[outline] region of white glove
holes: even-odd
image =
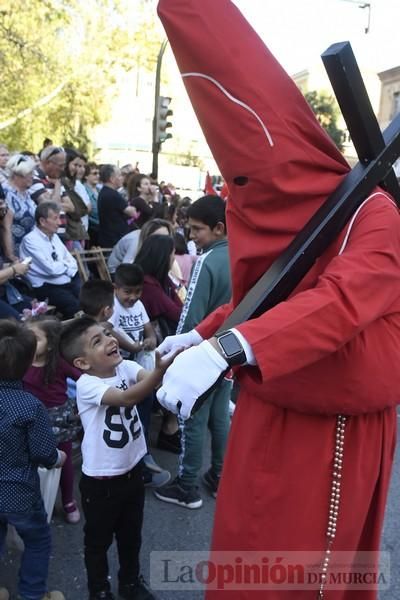
[[[228,363],[213,347],[208,341],[203,341],[200,345],[187,349],[176,357],[173,363],[167,370],[163,379],[162,386],[157,393],[157,398],[161,405],[169,411],[180,415],[183,419],[187,419],[191,416],[191,412],[196,400],[214,384],[222,373],[228,368]]]
[[[198,332],[194,329],[186,333],[172,336],[167,336],[163,341],[158,347],[157,350],[161,356],[167,355],[166,358],[168,358],[178,349],[184,349],[189,348],[192,346],[196,346],[201,343],[203,339]]]

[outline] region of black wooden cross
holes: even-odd
[[[360,162],[366,165],[373,161],[384,148],[385,144],[383,136],[369,99],[358,65],[349,42],[335,43],[322,54],[322,59],[333,88],[342,113],[346,123]],[[393,169],[390,169],[384,180],[380,182],[381,186],[392,195],[396,202],[400,207],[400,187]]]
[[[324,64],[336,95],[360,161],[346,177],[284,251],[246,295],[220,327],[218,333],[228,329],[260,315],[287,298],[300,282],[316,261],[336,238],[353,215],[375,186],[379,184],[391,193],[400,207],[400,190],[392,166],[400,155],[400,113],[382,134],[372,108],[356,61],[349,42],[331,45],[322,56]],[[219,381],[198,399],[192,411],[196,411]]]

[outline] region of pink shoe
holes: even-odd
[[[80,512],[76,505],[74,501],[64,506],[65,518],[66,522],[70,524],[77,524],[80,520]]]

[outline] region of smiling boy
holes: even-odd
[[[82,475],[80,486],[85,523],[84,535],[85,562],[88,578],[89,600],[113,600],[108,575],[107,551],[116,535],[120,562],[119,579],[119,596],[126,600],[151,600],[155,598],[146,587],[139,573],[139,557],[144,500],[144,488],[141,461],[147,450],[142,427],[136,407],[161,381],[164,373],[171,360],[160,360],[157,355],[155,368],[152,372],[145,371],[136,362],[121,359],[118,343],[109,331],[91,318],[83,317],[66,326],[61,339],[61,352],[65,359],[83,372],[77,383],[77,403],[84,431],[82,446]]]
[[[140,300],[142,294],[144,275],[140,266],[135,264],[122,264],[117,267],[115,274],[114,285],[115,296],[113,313],[109,319],[109,321],[116,330],[123,330],[131,340],[131,353],[134,355],[142,350],[154,350],[156,346],[156,337],[145,308],[143,304]]]
[[[155,350],[157,344],[154,330],[144,305],[140,300],[143,290],[144,274],[142,268],[137,264],[122,263],[116,269],[114,279],[114,301],[112,313],[108,320],[113,328],[113,334],[119,342],[122,356],[136,361],[141,365],[146,358],[143,353],[147,353]],[[146,486],[153,487],[159,487],[165,485],[170,479],[170,473],[157,464],[149,452],[144,459],[145,468],[144,475]],[[141,403],[138,412],[143,426],[146,439],[148,439],[151,413],[155,394],[151,393]],[[147,367],[148,360],[144,363]]]

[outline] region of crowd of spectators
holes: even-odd
[[[68,412],[68,424],[79,421],[67,398],[78,396],[78,411],[83,424],[81,496],[97,494],[97,480],[106,481],[103,486],[116,486],[122,472],[127,487],[120,501],[125,504],[133,492],[139,516],[143,510],[141,485],[159,489],[169,483],[171,475],[151,455],[148,442],[151,411],[157,406],[154,390],[173,358],[160,360],[153,351],[169,335],[174,335],[180,321],[198,248],[208,249],[190,240],[188,218],[193,207],[191,198],[180,198],[173,185],[159,182],[131,165],[97,164],[75,149],[55,146],[48,139],[38,156],[28,150],[10,154],[6,145],[0,145],[0,399],[4,410],[24,424],[32,418],[38,429],[26,429],[39,456],[28,454],[27,476],[31,495],[21,499],[12,491],[0,501],[0,549],[4,540],[3,513],[20,515],[16,521],[8,519],[4,523],[14,524],[22,537],[34,518],[42,520],[33,540],[25,539],[27,557],[30,552],[43,557],[35,563],[23,560],[20,574],[19,591],[21,598],[33,593],[38,597],[63,600],[63,593],[46,591],[50,533],[37,489],[37,464],[61,469],[61,497],[66,523],[76,524],[82,515],[75,499],[71,436],[59,437],[56,450],[43,415],[34,403],[36,397],[51,418],[54,433]],[[108,507],[101,515],[101,525],[96,526],[93,506],[89,509],[81,500],[85,516],[85,559],[90,599],[112,600],[106,569],[100,569],[93,555],[103,533],[102,550],[105,554],[110,540],[105,528],[110,515]],[[140,541],[141,520],[134,524],[128,519],[117,534],[121,564],[119,597],[154,599],[138,572],[138,548],[123,535],[134,530],[135,545]],[[95,421],[86,412],[97,411],[96,419],[109,424],[109,435],[121,435],[121,439],[102,437],[107,446],[104,461],[131,431],[133,444],[99,472],[92,469],[93,449],[88,443]],[[211,232],[208,247],[222,245],[226,261],[215,276],[229,296],[224,207],[224,201],[211,201],[211,220],[201,225]],[[183,451],[183,440],[177,417],[158,406],[162,422],[156,446],[179,455]],[[100,247],[108,258],[109,280],[100,279],[86,264],[83,278],[82,261],[86,249]],[[13,452],[19,453],[22,440],[15,438],[7,447],[13,481],[19,471],[12,466]],[[167,500],[190,508],[202,506],[197,497],[188,501],[184,490],[184,498],[169,496]],[[204,315],[216,284],[204,279]],[[0,452],[3,457],[2,438],[9,440],[8,431],[0,426]],[[23,500],[32,504],[32,513],[24,516]],[[119,514],[129,515],[123,505],[112,508]],[[17,400],[22,416],[14,414],[13,402]],[[8,598],[8,592],[0,586],[0,599]],[[112,421],[115,415],[124,416],[120,425]],[[15,391],[14,381],[25,391]],[[95,454],[101,452],[96,444]]]
[[[189,242],[185,214],[190,198],[181,199],[171,184],[158,183],[149,176],[140,173],[137,166],[125,165],[121,168],[112,164],[97,164],[75,149],[56,146],[48,140],[39,155],[29,151],[10,153],[5,145],[0,145],[0,317],[12,316],[19,318],[24,308],[30,308],[30,298],[48,302],[64,318],[70,318],[78,309],[80,282],[77,263],[71,252],[101,246],[112,253],[108,266],[112,274],[120,262],[133,262],[137,250],[142,229],[145,238],[147,222],[158,224],[160,219],[166,222],[163,233],[171,235],[179,232],[189,244],[185,253],[196,254],[195,248]],[[172,280],[178,288],[187,282],[187,268],[184,276],[179,267],[180,259],[173,264]]]

